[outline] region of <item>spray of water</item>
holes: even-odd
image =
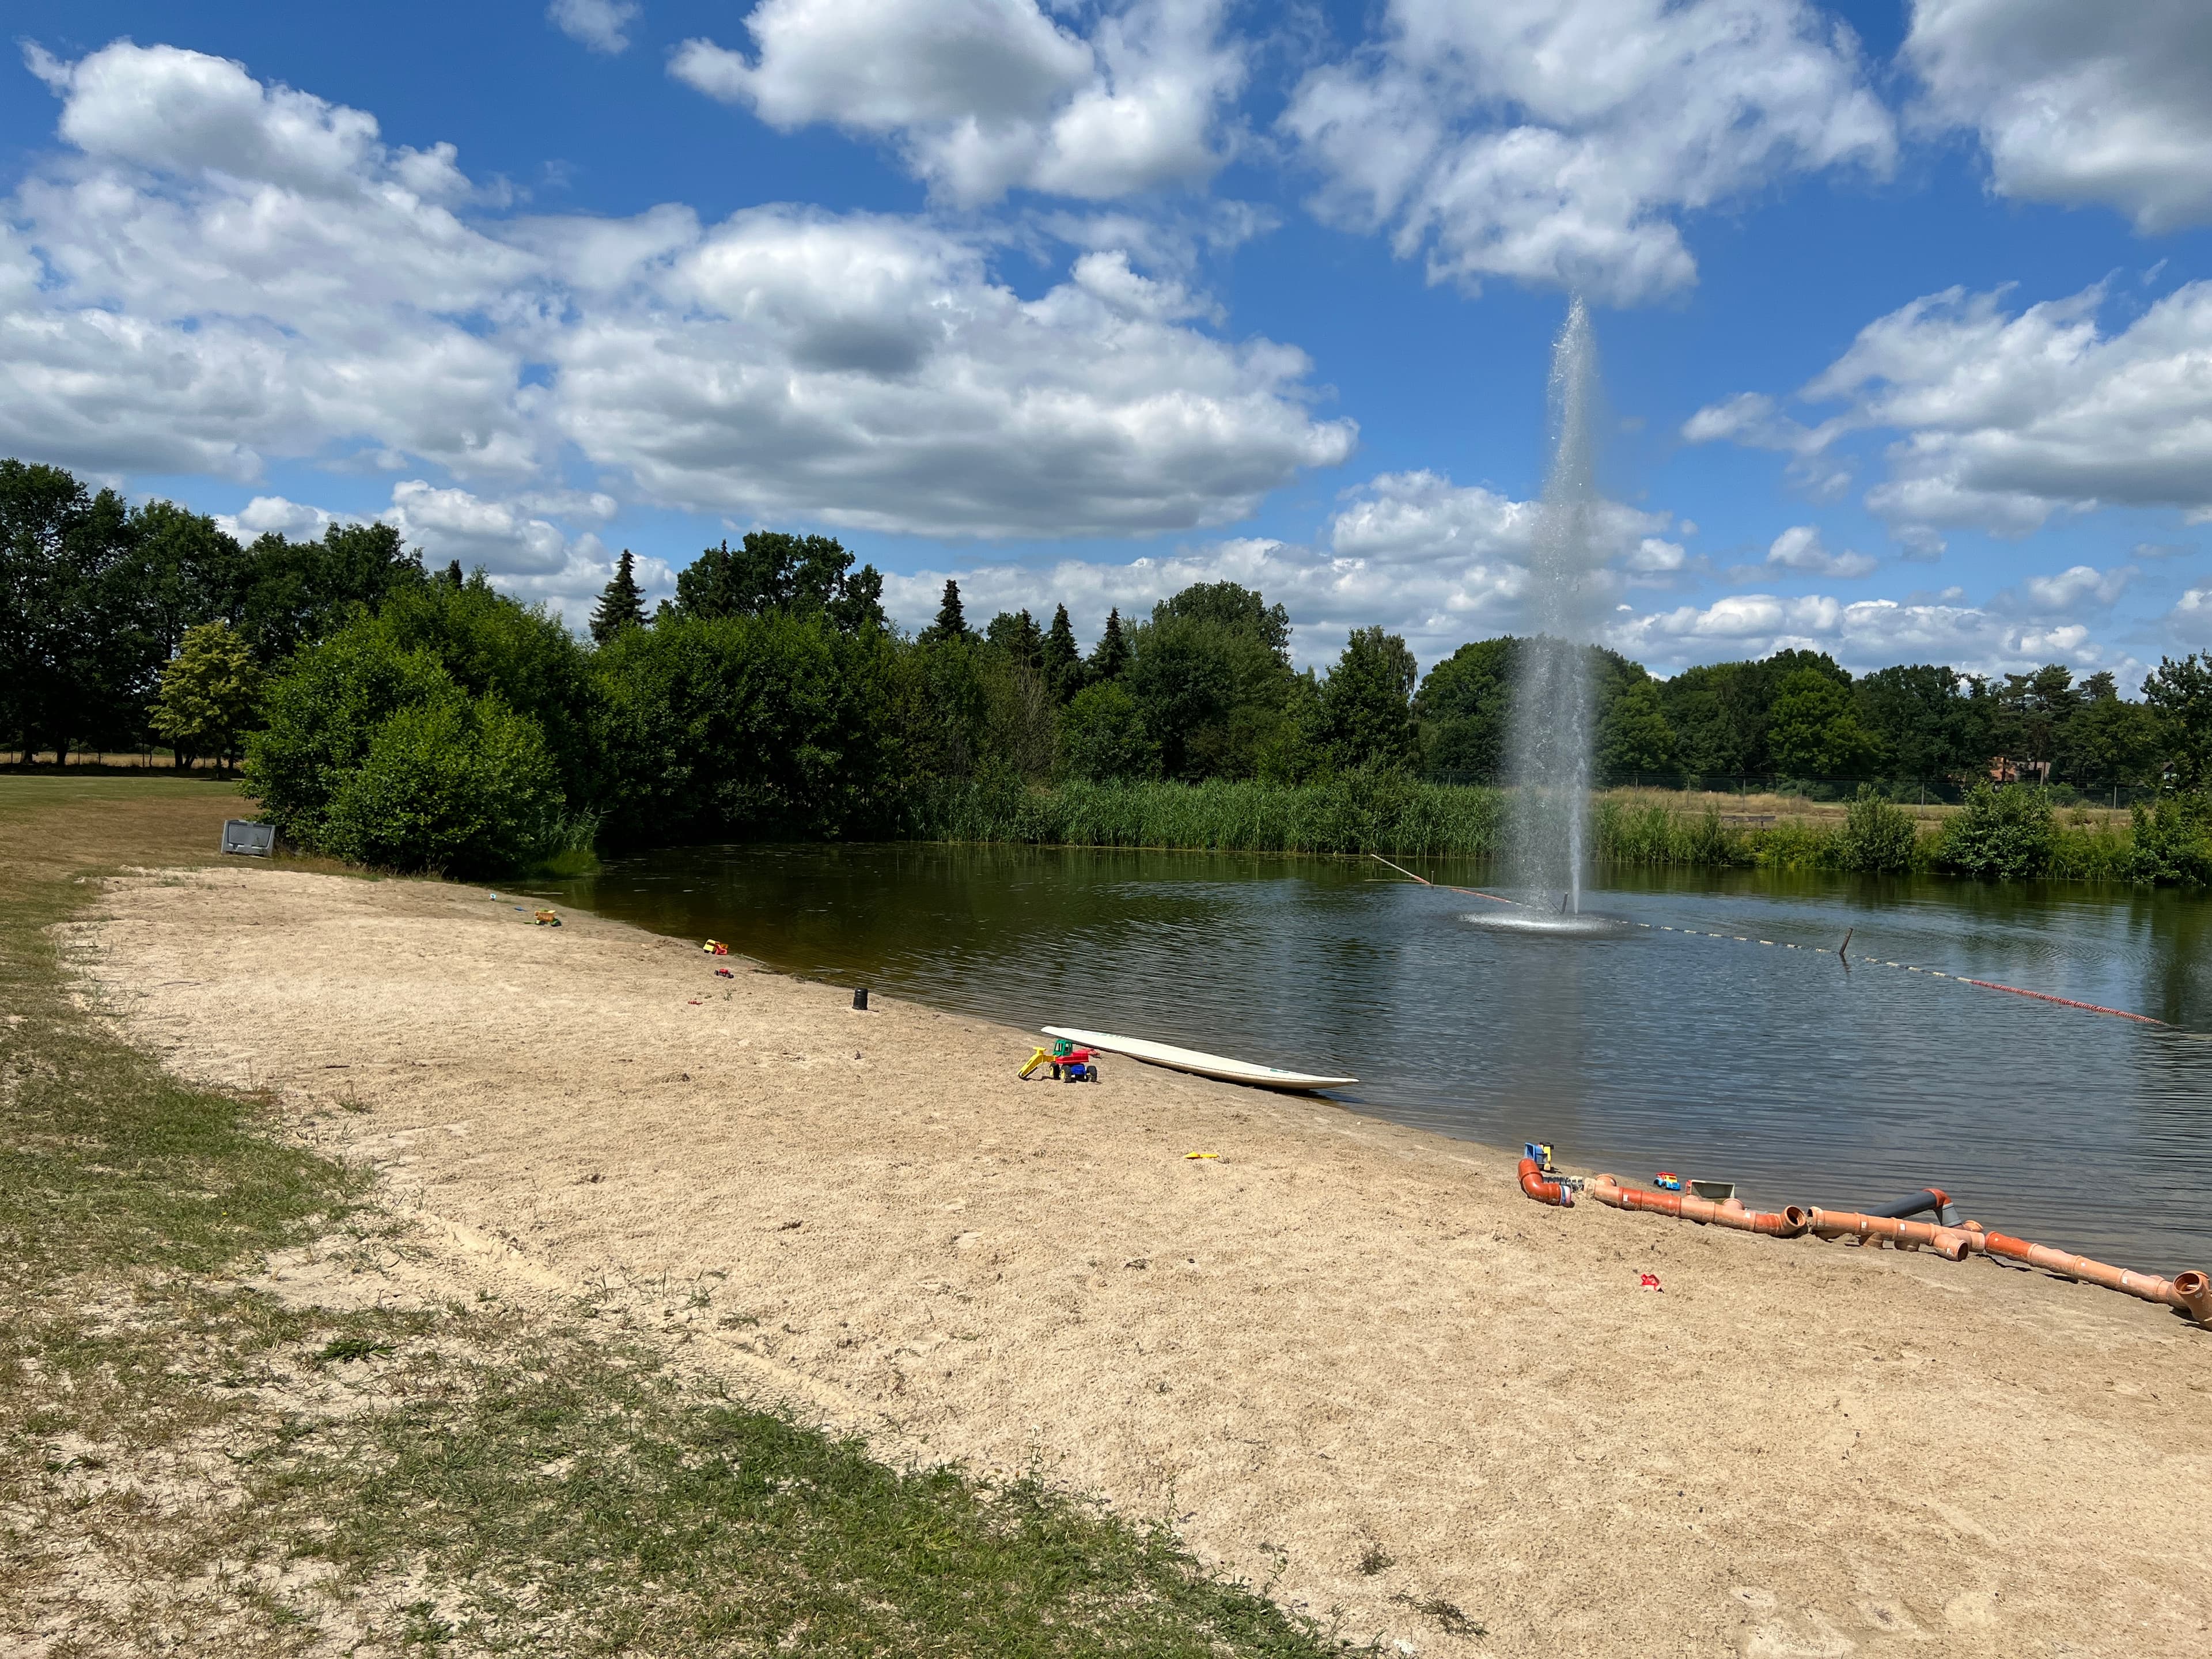
[[[1551,459],[1530,561],[1529,635],[1522,641],[1508,757],[1510,781],[1515,786],[1510,867],[1517,885],[1564,896],[1563,908],[1578,914],[1584,860],[1592,739],[1592,694],[1586,645],[1592,637],[1597,548],[1595,456],[1599,385],[1595,338],[1586,306],[1576,297],[1555,343],[1549,380]]]

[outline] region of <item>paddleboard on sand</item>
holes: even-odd
[[[1089,1048],[1124,1055],[1158,1066],[1225,1081],[1290,1091],[1310,1091],[1332,1089],[1356,1084],[1357,1078],[1306,1074],[1158,1042],[1071,1028],[1045,1027],[1043,1032]]]

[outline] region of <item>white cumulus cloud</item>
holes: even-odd
[[[2103,204],[2126,213],[2146,233],[2212,221],[2212,8],[2197,0],[2127,0],[2118,4],[2085,4],[2082,0],[1916,0],[1903,56],[1923,79],[1931,118],[1977,131],[1989,156],[1993,188],[2007,196],[2069,204]]]
[[[1328,219],[1358,229],[1388,229],[1401,258],[1425,251],[1430,277],[1472,284],[1490,276],[1571,287],[1623,304],[1686,288],[1697,269],[1680,231],[1681,215],[1739,199],[1790,173],[1846,165],[1885,173],[1894,158],[1893,122],[1865,82],[1856,41],[1847,28],[1799,0],[1391,0],[1379,40],[1304,78],[1280,124],[1323,181],[1314,204]]]
[[[636,0],[552,0],[547,9],[547,18],[562,33],[594,51],[611,55],[622,53],[629,43],[625,31],[641,9]]]
[[[1687,605],[1620,618],[1608,632],[1607,642],[1662,675],[1705,661],[1761,658],[1788,648],[1826,651],[1854,672],[1902,663],[1945,663],[1964,672],[2021,672],[2057,659],[2083,672],[2121,666],[2130,659],[2112,658],[2081,623],[2053,624],[2008,616],[1990,608],[1954,603],[1875,599],[1846,602],[1827,594],[1790,598],[1767,594],[1728,595],[1706,606]]]
[[[580,467],[599,499],[927,534],[1057,537],[1168,532],[1231,521],[1303,468],[1340,463],[1356,441],[1352,422],[1316,414],[1304,354],[1259,337],[1231,342],[1210,331],[1213,302],[1115,247],[1091,246],[1059,283],[1025,301],[993,275],[990,242],[918,218],[760,207],[710,226],[679,203],[615,222],[574,214],[513,221],[490,210],[448,146],[390,147],[370,115],[256,79],[233,61],[120,41],[71,64],[33,54],[58,96],[66,151],[39,160],[0,207],[0,448],[105,474],[159,472],[257,480],[275,460],[368,469],[511,503],[559,493]],[[428,524],[441,508],[427,495],[406,510]]]
[[[1771,544],[1765,562],[1767,567],[1844,580],[1861,578],[1872,573],[1879,562],[1874,556],[1847,550],[1841,553],[1832,553],[1826,547],[1817,527],[1799,525],[1784,530]]]
[[[1066,603],[1082,636],[1093,639],[1110,605],[1141,620],[1154,602],[1197,581],[1235,580],[1286,605],[1294,626],[1293,654],[1301,664],[1326,665],[1353,628],[1380,624],[1405,637],[1422,661],[1433,662],[1466,641],[1521,628],[1528,557],[1539,506],[1426,471],[1381,475],[1347,492],[1314,544],[1242,538],[1126,562],[1065,560],[1048,569],[1012,563],[960,566],[886,580],[886,603],[895,617],[918,626],[934,616],[947,575],[958,579],[970,616],[980,620],[1000,609],[1029,608],[1042,620],[1055,603]],[[1611,563],[1602,580],[1609,589],[1670,577],[1684,562],[1683,549],[1660,535],[1670,517],[1609,502],[1598,513],[1595,556]]]
[[[1841,412],[1810,427],[1787,416],[1765,394],[1746,394],[1698,411],[1682,429],[1690,442],[1724,439],[1790,452],[1794,467],[1815,466],[1848,434],[1868,429],[1897,434],[1887,453],[1888,476],[1869,490],[1867,502],[1904,537],[1929,543],[1941,526],[1976,526],[2000,535],[2027,535],[2056,514],[2085,513],[2104,505],[2178,508],[2193,520],[2212,521],[2212,282],[2180,287],[2115,331],[2102,327],[2103,287],[2013,311],[2006,292],[1969,294],[1957,288],[1917,300],[1866,326],[1845,353],[1796,394],[1805,403],[1841,404]]]
[[[1133,0],[1099,13],[1086,37],[1031,0],[763,0],[744,20],[754,46],[751,56],[701,37],[685,41],[671,60],[671,73],[709,96],[749,106],[763,120],[785,131],[821,122],[893,140],[910,168],[950,201],[966,206],[993,201],[1015,187],[1098,200],[1208,177],[1224,161],[1221,118],[1246,78],[1243,46],[1223,34],[1224,0]]]

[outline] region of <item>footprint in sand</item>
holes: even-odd
[[[1857,1651],[1858,1644],[1839,1630],[1820,1611],[1808,1608],[1796,1615],[1771,1620],[1753,1631],[1745,1641],[1744,1659],[1844,1659]]]

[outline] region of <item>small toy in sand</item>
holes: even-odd
[[[1664,1191],[1677,1192],[1682,1191],[1683,1180],[1673,1172],[1662,1170],[1656,1173],[1652,1180],[1654,1187]]]
[[[1638,1288],[1663,1293],[1663,1288],[1657,1275],[1648,1273],[1641,1273]]]
[[[1098,1065],[1091,1049],[1075,1047],[1068,1039],[1055,1039],[1050,1050],[1038,1047],[1019,1070],[1019,1077],[1025,1079],[1041,1066],[1049,1065],[1054,1081],[1095,1083],[1100,1081]]]
[[[1218,1160],[1220,1154],[1206,1152],[1191,1152],[1184,1155],[1186,1160]]]
[[[558,927],[562,924],[556,911],[548,908],[535,911],[533,919],[536,925]]]
[[[716,976],[730,979],[734,977],[732,971],[726,968],[718,968],[714,970]]]
[[[702,949],[705,953],[718,956],[726,956],[729,952],[729,947],[726,943],[708,939],[704,944]]]

